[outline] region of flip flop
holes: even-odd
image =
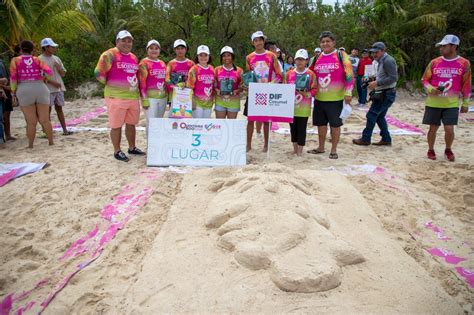
[[[338,154],[336,153],[330,153],[329,158],[332,159],[338,159]]]
[[[63,132],[64,137],[65,136],[71,135],[74,133],[70,131],[66,131],[68,132]]]
[[[325,153],[325,151],[321,151],[317,149],[310,149],[312,150],[308,150],[307,153],[314,154],[321,154]]]

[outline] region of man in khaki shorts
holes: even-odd
[[[49,108],[50,115],[53,105],[63,130],[63,135],[68,135],[72,134],[67,129],[63,109],[62,109],[65,103],[64,96],[65,86],[62,77],[65,77],[66,70],[60,58],[55,55],[58,45],[50,38],[44,38],[41,42],[41,46],[43,53],[38,57],[53,70],[53,77],[46,82],[50,93],[50,110]]]
[[[101,55],[95,70],[95,74],[98,81],[105,84],[104,93],[109,119],[110,134],[114,150],[114,156],[117,160],[128,162],[130,158],[120,149],[122,127],[125,123],[125,133],[129,146],[128,153],[135,155],[146,155],[143,151],[139,149],[135,146],[136,134],[136,126],[139,121],[140,112],[139,95],[139,88],[137,75],[139,67],[138,58],[131,52],[133,44],[133,37],[127,30],[121,30],[116,37],[116,47],[110,49],[106,51]]]

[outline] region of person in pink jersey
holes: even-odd
[[[264,49],[266,37],[260,30],[252,34],[251,38],[255,51],[246,56],[246,70],[252,72],[256,82],[261,83],[280,83],[282,80],[282,75],[280,65],[277,56],[272,52]],[[254,121],[248,119],[247,132],[247,152],[251,150],[251,145],[254,128]],[[264,122],[264,145],[263,152],[268,152],[268,147],[270,124],[269,122]],[[244,115],[247,116],[248,108],[248,99],[247,99],[244,110]]]
[[[49,68],[47,64],[38,58],[31,55],[34,49],[34,44],[30,41],[22,41],[20,45],[21,51],[21,55],[12,59],[10,66],[10,74],[11,90],[14,106],[20,106],[26,121],[26,127],[28,142],[28,148],[33,148],[34,141],[36,133],[36,126],[39,121],[48,139],[49,145],[53,145],[53,133],[51,124],[49,118],[49,103],[50,97],[49,90],[45,83],[52,77],[53,71]]]
[[[445,156],[448,161],[454,161],[455,157],[451,148],[454,140],[454,126],[457,125],[459,113],[459,97],[462,96],[461,112],[464,113],[468,111],[469,101],[471,94],[471,83],[472,77],[470,64],[468,60],[457,55],[457,48],[461,42],[456,35],[446,35],[436,46],[440,46],[440,52],[441,56],[432,60],[427,67],[422,78],[422,83],[428,94],[423,121],[423,124],[429,125],[429,130],[427,135],[428,147],[427,157],[432,160],[436,160],[436,155],[434,149],[437,131],[442,122],[444,126],[445,136]]]
[[[348,55],[342,50],[336,50],[336,41],[334,35],[330,32],[323,32],[319,38],[322,51],[321,55],[313,63],[310,68],[316,74],[318,81],[318,89],[315,98],[313,112],[313,125],[318,126],[319,147],[316,149],[309,150],[308,153],[317,154],[321,154],[325,152],[325,144],[327,132],[327,126],[329,123],[332,138],[329,158],[334,159],[338,159],[337,148],[340,136],[340,130],[343,123],[340,117],[343,107],[343,103],[350,104],[352,99],[352,93],[354,81],[352,66]]]
[[[144,152],[136,147],[136,125],[139,121],[140,112],[139,95],[139,84],[137,75],[139,66],[137,57],[131,52],[133,44],[133,37],[127,30],[121,30],[116,37],[116,47],[109,49],[101,55],[95,70],[95,74],[98,81],[105,84],[104,95],[109,117],[110,134],[114,150],[114,156],[117,160],[128,162],[129,158],[121,149],[121,141],[122,127],[125,123],[125,132],[129,147],[128,153],[135,155],[145,155]]]
[[[296,67],[287,71],[285,77],[285,83],[291,84],[295,84],[295,99],[294,118],[292,123],[290,123],[291,140],[293,145],[293,153],[298,156],[302,156],[306,138],[307,121],[311,113],[311,101],[317,91],[317,80],[316,76],[312,70],[306,68],[308,61],[308,52],[304,49],[299,49],[295,55],[295,61]]]
[[[216,84],[215,86],[216,96],[215,104],[216,118],[221,119],[225,118],[236,119],[237,116],[240,109],[240,90],[242,82],[243,69],[234,65],[234,52],[232,48],[228,46],[224,46],[221,50],[220,54],[221,58],[221,65],[215,68]]]
[[[161,48],[160,43],[155,40],[150,40],[146,46],[147,56],[146,58],[142,59],[139,65],[139,73],[138,73],[140,85],[140,92],[142,100],[142,106],[146,113],[147,119],[147,127],[149,118],[162,118],[165,112],[167,103],[167,93],[165,81],[166,77],[166,66],[165,62],[159,59]]]
[[[166,72],[166,82],[168,89],[169,94],[172,95],[173,88],[178,85],[183,88],[186,82],[189,71],[195,64],[192,60],[186,58],[187,46],[186,42],[181,39],[176,39],[173,46],[175,52],[176,58],[175,58],[168,62]]]
[[[211,65],[212,61],[210,53],[209,47],[205,45],[200,45],[197,49],[197,55],[195,61],[196,64],[191,68],[188,74],[186,85],[189,88],[193,90],[193,118],[210,118],[212,113],[212,108],[214,101],[214,93],[215,75],[213,66]]]

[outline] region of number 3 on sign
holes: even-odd
[[[196,146],[194,147],[200,146],[201,142],[200,138],[201,136],[201,134],[192,134],[194,142],[193,141],[192,146]]]

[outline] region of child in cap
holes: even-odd
[[[296,88],[294,115],[293,123],[290,123],[291,139],[293,146],[293,153],[298,156],[302,156],[303,149],[305,145],[306,135],[306,131],[308,119],[311,113],[311,101],[317,90],[317,79],[315,73],[307,68],[308,58],[308,52],[304,49],[299,49],[295,55],[295,62],[296,68],[289,70],[286,74],[286,83],[295,84]]]
[[[200,45],[197,50],[197,55],[195,61],[195,65],[189,70],[186,86],[193,90],[193,118],[210,118],[212,113],[212,108],[214,100],[214,88],[215,78],[214,69],[212,65],[211,66],[212,60],[210,53],[209,47],[205,45]]]
[[[220,57],[221,55],[221,65],[215,68],[216,86],[215,84],[216,98],[215,103],[216,118],[224,118],[235,119],[240,109],[240,87],[242,83],[242,77],[243,69],[234,65],[234,52],[232,48],[228,46],[226,46],[221,49]]]

